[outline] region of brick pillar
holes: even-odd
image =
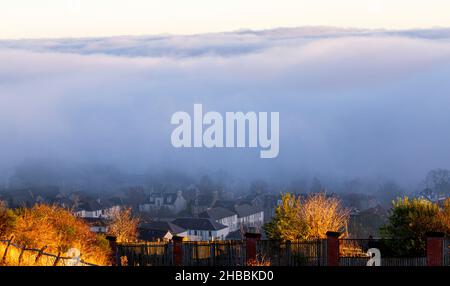
[[[439,232],[430,232],[426,234],[427,240],[426,244],[427,266],[443,266],[444,244],[444,234]]]
[[[173,258],[173,265],[176,266],[182,266],[183,262],[183,252],[182,245],[183,237],[179,236],[173,236],[172,240],[173,242],[173,252],[172,250]]]
[[[117,244],[117,240],[115,236],[106,236],[107,241],[108,240],[112,255],[111,261],[113,266],[121,266],[120,261],[120,257],[118,257]]]
[[[255,262],[257,257],[256,258],[257,252],[257,241],[259,241],[261,237],[261,234],[257,233],[247,233],[245,234],[246,242],[246,265],[249,265],[252,261]]]
[[[339,266],[339,240],[340,232],[335,232],[329,231],[326,233],[327,237],[327,248],[326,246],[327,252],[327,266]]]

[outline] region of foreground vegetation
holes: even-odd
[[[38,204],[31,208],[22,208],[14,210],[6,208],[4,204],[0,204],[0,239],[8,239],[12,238],[14,243],[27,248],[40,249],[45,249],[46,253],[63,256],[70,248],[76,248],[80,250],[83,260],[96,265],[108,265],[110,262],[110,250],[108,242],[103,235],[98,235],[92,232],[86,222],[75,216],[69,211],[61,207],[42,204]],[[9,255],[16,257],[13,252],[17,250],[12,249]]]
[[[343,207],[339,199],[335,197],[329,197],[324,193],[311,194],[304,199],[293,194],[287,193],[282,195],[282,203],[276,208],[274,219],[265,225],[264,229],[269,239],[297,241],[298,240],[321,239],[326,237],[326,231],[337,231],[346,232],[346,228],[349,220],[349,211]]]
[[[64,257],[72,247],[80,250],[82,260],[96,265],[109,265],[111,260],[111,250],[105,236],[91,232],[88,224],[68,210],[54,205],[38,204],[30,208],[9,209],[0,201],[0,240],[13,240],[15,246],[10,248],[0,263],[8,265],[51,265],[58,264],[55,257]],[[349,210],[343,207],[340,200],[334,196],[328,196],[324,193],[316,193],[303,197],[288,193],[282,195],[281,203],[277,206],[273,220],[262,227],[269,239],[285,241],[302,241],[325,238],[327,230],[341,232],[344,237],[348,237]],[[381,238],[383,238],[385,247],[397,251],[394,256],[422,256],[426,248],[426,233],[431,232],[441,232],[450,236],[450,199],[438,204],[419,198],[411,199],[404,197],[393,202],[386,222],[380,229]],[[108,227],[110,235],[114,235],[119,243],[137,242],[137,229],[139,220],[133,217],[130,209],[122,209],[111,214]],[[54,255],[54,258],[39,258],[39,251]],[[7,243],[3,242],[0,246],[0,254],[4,255]],[[21,251],[21,248],[33,249],[27,252]]]
[[[326,238],[326,231],[340,231],[344,237],[348,235],[347,230],[349,214],[336,197],[327,197],[325,193],[312,194],[303,199],[290,193],[282,194],[282,202],[276,209],[274,219],[264,226],[268,238],[287,241],[321,239]],[[380,229],[381,238],[385,239],[385,243],[392,249],[397,251],[396,255],[413,256],[422,256],[426,248],[426,234],[430,232],[440,232],[446,235],[450,235],[450,199],[438,204],[422,198],[409,199],[407,196],[393,201],[386,223]]]
[[[401,254],[408,255],[423,253],[426,248],[426,233],[431,232],[440,232],[450,236],[450,199],[446,199],[441,206],[424,199],[410,199],[406,197],[399,198],[393,202],[393,206],[389,215],[387,224],[381,228],[381,233],[383,238],[399,240],[397,248]]]

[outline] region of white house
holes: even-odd
[[[228,226],[219,223],[211,219],[207,218],[179,218],[172,221],[173,224],[178,226],[182,228],[186,231],[188,241],[205,241],[220,240],[224,240],[230,231]]]
[[[184,210],[187,205],[187,201],[183,196],[181,190],[176,193],[154,193],[150,194],[147,202],[143,204],[139,205],[139,211],[143,212],[147,212],[158,211],[162,209],[166,209],[170,211],[175,214],[180,212]]]
[[[229,231],[232,232],[238,229],[239,226],[238,221],[238,217],[236,213],[232,211],[222,207],[214,207],[216,208],[211,208],[199,214],[199,217],[204,218],[209,218],[214,220],[219,223],[229,227]]]
[[[110,217],[113,212],[118,211],[122,208],[118,205],[116,205],[102,204],[100,200],[99,199],[97,200],[91,200],[80,203],[76,210],[75,214],[79,217],[86,218],[104,218],[106,219]]]
[[[264,223],[264,210],[258,207],[248,204],[241,204],[243,205],[239,205],[235,206],[235,210],[237,214],[239,226],[246,227],[252,227],[261,228]]]
[[[146,223],[139,225],[139,238],[143,240],[150,241],[167,241],[172,239],[174,235],[179,236],[186,237],[188,236],[187,231],[180,227],[170,222],[164,221],[154,221]]]

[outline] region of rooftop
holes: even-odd
[[[228,227],[226,226],[216,222],[212,219],[206,218],[178,218],[171,222],[176,225],[185,229],[194,230],[220,230]]]
[[[210,218],[216,220],[222,219],[228,217],[230,217],[236,215],[236,213],[222,207],[216,207],[207,210],[199,214],[199,217],[204,218]]]

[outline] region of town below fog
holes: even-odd
[[[372,181],[355,178],[338,184],[326,178],[315,177],[295,180],[282,184],[258,179],[247,181],[230,177],[224,172],[216,172],[208,175],[190,176],[176,171],[164,171],[157,175],[125,175],[113,167],[103,166],[91,166],[73,170],[69,173],[65,169],[31,164],[19,166],[0,189],[0,199],[10,208],[32,207],[37,204],[56,205],[65,208],[88,223],[92,232],[108,234],[108,222],[114,212],[123,209],[131,209],[133,216],[139,218],[138,239],[142,241],[169,241],[174,236],[181,236],[190,241],[243,240],[246,232],[258,232],[265,236],[263,226],[273,219],[275,210],[282,200],[282,194],[289,193],[305,198],[312,194],[323,193],[328,197],[336,197],[349,212],[350,218],[346,228],[347,236],[357,238],[379,237],[379,230],[386,222],[393,201],[404,196],[423,198],[434,203],[444,202],[450,193],[450,174],[448,170],[438,169],[430,171],[416,188],[412,190],[402,188],[394,182],[386,180]]]

